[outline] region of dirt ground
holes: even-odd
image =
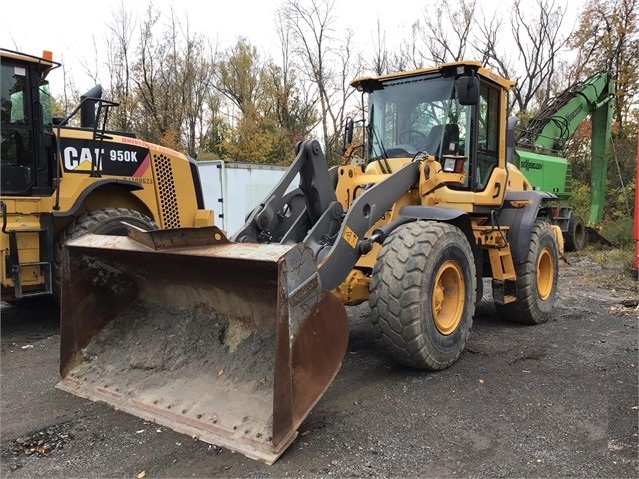
[[[498,321],[490,299],[479,304],[468,344],[458,363],[444,371],[430,374],[396,366],[372,341],[367,305],[349,309],[350,335],[348,351],[338,376],[300,428],[300,435],[276,463],[269,466],[109,408],[57,390],[59,342],[57,307],[45,302],[16,306],[3,305],[1,312],[1,476],[6,478],[251,477],[579,477],[639,477],[638,416],[638,335],[637,284],[616,260],[595,261],[593,254],[570,254],[560,271],[559,297],[553,319],[539,326],[522,326]]]

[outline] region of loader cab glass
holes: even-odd
[[[369,93],[368,154],[370,160],[398,157],[413,157],[419,152],[426,152],[439,159],[446,154],[455,154],[463,150],[463,133],[459,119],[466,116],[464,109],[455,99],[455,86],[454,79],[450,78],[428,76],[409,80],[393,81],[385,82],[383,88]]]
[[[483,190],[488,183],[491,173],[498,165],[499,156],[500,126],[500,92],[498,88],[486,83],[482,83],[479,90],[479,101],[477,109],[477,145],[475,175],[471,179],[474,183],[474,190]]]
[[[459,163],[459,157],[465,157],[463,164],[467,174],[465,183],[461,188],[479,191],[484,189],[492,172],[498,161],[500,98],[499,88],[481,80],[475,75],[467,75],[459,77],[432,74],[419,77],[396,79],[383,82],[381,88],[371,89],[368,96],[369,112],[367,130],[368,162],[391,158],[415,158],[419,152],[429,153],[444,166],[446,158],[455,157],[455,165]]]
[[[11,195],[28,195],[32,187],[36,184],[38,176],[32,131],[39,130],[41,120],[44,127],[51,127],[52,119],[51,99],[47,80],[41,80],[38,91],[39,98],[32,98],[29,79],[30,71],[29,67],[3,59],[0,71],[0,84],[1,120],[0,130],[1,138],[1,163],[2,171],[1,186],[2,194]]]

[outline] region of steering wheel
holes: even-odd
[[[422,149],[427,144],[428,140],[426,134],[417,130],[407,129],[399,132],[398,139],[399,143],[406,143],[416,147],[418,150]]]

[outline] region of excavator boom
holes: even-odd
[[[551,99],[529,123],[516,140],[516,150],[519,166],[536,189],[550,192],[561,198],[569,198],[572,193],[570,164],[562,157],[566,143],[585,118],[590,114],[592,123],[591,152],[591,197],[589,222],[594,224],[603,217],[603,209],[614,104],[614,84],[608,72],[597,72],[584,81],[576,82],[559,95]]]

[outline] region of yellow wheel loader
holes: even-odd
[[[472,62],[459,62],[426,69],[354,80],[351,85],[367,95],[368,113],[363,120],[363,155],[329,170],[317,140],[296,144],[296,158],[281,180],[249,216],[244,226],[229,239],[217,227],[143,232],[132,224],[126,237],[86,235],[65,244],[61,321],[61,390],[106,403],[140,417],[272,464],[296,437],[298,427],[329,386],[342,364],[349,333],[346,306],[368,301],[377,344],[400,364],[419,369],[442,370],[459,359],[470,332],[476,305],[483,296],[483,278],[491,278],[496,307],[506,319],[534,325],[549,320],[557,294],[558,262],[563,252],[562,235],[545,200],[551,196],[534,190],[519,170],[508,161],[514,150],[513,124],[507,125],[507,94],[513,83]],[[355,122],[346,121],[345,138],[352,139]]]
[[[122,220],[146,230],[213,225],[213,212],[205,209],[198,173],[195,161],[178,152],[139,140],[132,133],[105,130],[107,113],[116,103],[101,99],[102,89],[98,85],[84,95],[79,106],[66,118],[52,117],[52,103],[46,78],[50,71],[60,66],[48,52],[39,57],[0,48],[1,145],[0,208],[2,227],[0,236],[2,301],[13,301],[34,296],[51,295],[59,296],[62,248],[65,241],[87,233],[110,235],[127,234]],[[79,111],[80,124],[72,127],[72,120]]]

